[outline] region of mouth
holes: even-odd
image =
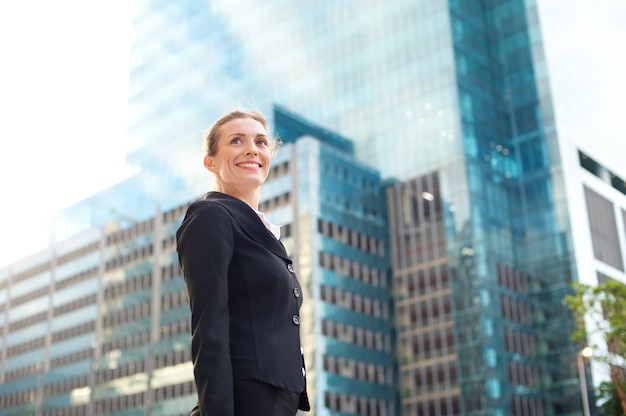
[[[250,169],[257,169],[262,167],[259,163],[253,162],[244,162],[236,164],[236,166],[243,168]]]

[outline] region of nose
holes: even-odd
[[[247,146],[246,155],[258,155],[258,149],[257,149],[255,144],[253,143]]]

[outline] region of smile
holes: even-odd
[[[256,163],[251,163],[245,162],[247,163],[241,163],[237,164],[238,167],[247,168],[260,168],[261,166],[260,164]]]

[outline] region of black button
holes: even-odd
[[[290,262],[287,266],[287,268],[290,273],[294,273],[294,269],[291,263]]]
[[[296,325],[300,325],[300,320],[298,315],[293,315],[292,320],[292,322]]]
[[[299,298],[300,296],[300,291],[297,287],[293,289],[293,293],[296,298]]]

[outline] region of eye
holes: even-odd
[[[267,146],[268,144],[268,143],[267,139],[259,139],[256,141],[257,145],[262,146]]]
[[[237,137],[235,137],[231,139],[230,143],[233,144],[240,144],[242,143],[241,138]]]

